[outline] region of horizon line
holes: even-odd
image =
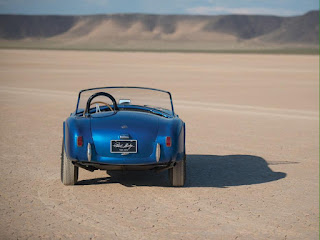
[[[300,14],[294,15],[275,15],[271,14],[251,13],[245,14],[237,13],[215,14],[202,14],[180,13],[175,13],[177,14],[170,13],[166,14],[154,13],[150,13],[128,12],[120,13],[122,12],[116,13],[104,13],[82,14],[61,14],[57,13],[49,14],[41,14],[21,13],[0,13],[0,15],[22,16],[59,16],[70,17],[74,16],[75,17],[96,16],[117,15],[144,15],[165,16],[203,16],[207,17],[218,16],[228,16],[232,15],[251,16],[268,16],[285,17],[289,17],[302,16],[311,12],[319,12],[319,9],[313,9]]]

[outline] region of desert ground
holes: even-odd
[[[0,239],[319,239],[319,55],[281,55],[173,53],[158,53],[22,50],[0,50],[0,152],[1,167],[0,172]],[[111,176],[104,171],[90,172],[80,169],[79,183],[75,186],[64,186],[60,181],[60,161],[63,121],[75,110],[78,91],[85,88],[117,85],[154,87],[171,91],[176,111],[187,124],[187,182],[184,188],[170,188],[166,172],[126,172]]]

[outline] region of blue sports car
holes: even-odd
[[[174,111],[170,92],[157,89],[138,87],[104,87],[100,88],[85,89],[79,92],[76,110],[66,120],[63,124],[63,138],[61,160],[61,182],[66,185],[72,185],[77,184],[79,167],[90,171],[99,170],[154,170],[159,171],[168,169],[170,186],[184,186],[186,178],[185,124]]]

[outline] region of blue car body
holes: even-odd
[[[136,170],[159,169],[168,169],[174,166],[178,162],[185,159],[185,123],[174,112],[171,95],[169,92],[150,88],[128,87],[107,87],[101,88],[87,89],[80,91],[76,111],[72,113],[63,123],[63,146],[66,156],[74,165],[91,171],[99,169],[104,170]],[[167,93],[171,103],[171,109],[167,110],[161,110],[144,105],[118,105],[118,109],[114,111],[110,111],[105,107],[100,110],[106,109],[107,111],[102,111],[97,114],[93,112],[98,110],[89,108],[86,115],[83,110],[79,108],[80,97],[83,92],[92,90],[109,93],[108,91],[115,88],[138,89],[142,89]],[[135,141],[136,153],[116,152],[112,152],[113,147],[122,146],[129,143]],[[79,137],[82,143],[79,146]],[[114,103],[110,108],[115,108]],[[171,140],[168,145],[168,139]]]

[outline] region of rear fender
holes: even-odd
[[[64,123],[64,134],[65,150],[68,157],[70,159],[75,161],[80,160],[87,160],[87,147],[88,143],[92,143],[92,138],[90,128],[90,120],[87,118],[83,118],[70,116]],[[78,136],[82,136],[83,138],[83,145],[80,147],[77,146],[77,140]]]
[[[167,119],[164,118],[159,125],[159,129],[157,141],[161,146],[161,159],[163,159],[175,161],[179,161],[183,159],[184,151],[185,151],[184,146],[184,132],[183,128],[184,124],[179,118]],[[167,148],[166,143],[166,139],[167,135],[171,137],[172,146]]]

